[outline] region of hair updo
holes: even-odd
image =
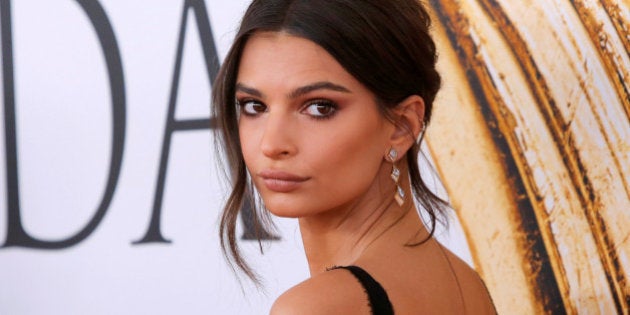
[[[258,278],[241,256],[236,240],[236,223],[239,211],[247,199],[253,200],[251,180],[248,176],[240,145],[238,130],[238,110],[235,104],[235,86],[242,52],[250,36],[259,32],[283,32],[310,40],[323,48],[349,73],[371,91],[382,114],[390,119],[390,110],[407,97],[415,94],[423,98],[425,106],[424,125],[428,125],[431,115],[433,102],[441,84],[441,78],[435,68],[437,57],[435,44],[429,33],[430,17],[421,3],[415,0],[254,0],[247,9],[233,44],[218,74],[213,87],[213,113],[218,122],[217,151],[222,152],[228,164],[228,174],[232,183],[232,190],[224,209],[220,224],[220,237],[223,251],[229,261],[236,264],[248,277],[258,284]],[[423,207],[430,219],[430,238],[434,233],[436,222],[443,216],[444,202],[427,188],[420,175],[417,158],[420,146],[417,142],[406,156],[412,190],[417,202]],[[261,235],[271,223],[268,212],[253,205],[253,229]]]

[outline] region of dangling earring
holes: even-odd
[[[405,192],[399,184],[400,174],[401,176],[400,170],[396,166],[396,159],[398,155],[397,151],[393,148],[391,148],[388,154],[388,158],[389,158],[393,165],[392,171],[391,175],[390,175],[396,186],[396,191],[394,195],[395,200],[399,206],[402,206],[405,200]]]

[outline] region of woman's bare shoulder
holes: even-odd
[[[337,269],[322,273],[312,277],[293,287],[281,295],[273,304],[270,314],[275,315],[303,314],[308,315],[331,314],[370,314],[370,310],[367,297],[360,284],[351,273],[341,269]]]
[[[457,256],[449,252],[447,255],[451,265],[453,268],[457,278],[466,305],[466,309],[471,311],[475,314],[497,314],[491,297],[487,288],[480,276],[475,270]]]

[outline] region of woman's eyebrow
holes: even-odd
[[[235,86],[236,91],[245,92],[243,93],[249,94],[256,97],[262,98],[264,95],[262,92],[254,88],[250,87],[247,86],[241,83],[237,83]]]
[[[316,82],[305,86],[300,87],[291,92],[288,96],[288,98],[293,99],[304,95],[317,90],[329,90],[347,93],[351,93],[351,91],[343,86],[327,81]]]
[[[328,81],[321,81],[310,84],[297,88],[290,93],[287,97],[290,99],[294,99],[314,91],[319,90],[328,90],[346,93],[351,93],[351,91],[345,87]],[[235,86],[236,91],[242,92],[256,97],[263,98],[264,94],[260,91],[252,87],[250,87],[242,83],[237,83]]]

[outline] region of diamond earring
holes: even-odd
[[[400,174],[401,176],[400,170],[396,166],[396,159],[398,155],[397,151],[393,148],[388,152],[388,157],[393,165],[392,171],[390,176],[394,182],[396,186],[396,191],[394,195],[395,200],[399,206],[402,206],[405,200],[405,192],[399,184]]]

